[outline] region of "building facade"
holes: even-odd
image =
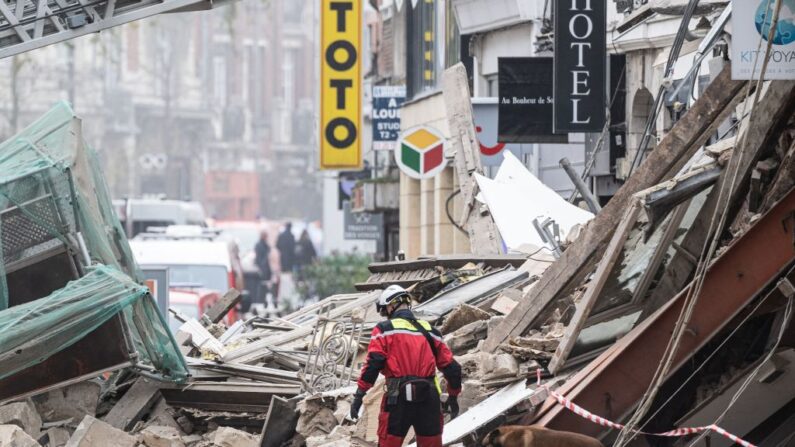
[[[321,187],[316,167],[313,135],[314,95],[314,2],[280,0],[267,2],[240,2],[208,11],[157,16],[0,61],[0,112],[0,137],[8,137],[61,99],[70,101],[78,113],[89,123],[88,141],[99,150],[111,191],[115,197],[161,196],[203,201],[208,214],[219,219],[250,220],[259,217],[313,220],[320,218]]]

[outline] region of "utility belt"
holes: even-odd
[[[411,376],[405,376],[401,377],[386,378],[386,389],[387,405],[391,406],[397,404],[400,399],[407,402],[422,402],[428,399],[431,392],[436,392],[440,394],[438,380],[436,376],[423,377]]]

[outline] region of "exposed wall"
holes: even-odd
[[[416,180],[401,173],[400,192],[400,247],[409,259],[424,255],[437,255],[459,253],[468,253],[470,249],[468,239],[455,228],[447,217],[446,206],[447,200],[456,188],[453,167],[449,167],[432,179]],[[440,92],[406,104],[401,113],[401,130],[420,125],[431,126],[443,134],[446,138],[450,137],[443,98]],[[460,196],[456,196],[450,205],[451,216],[460,216]]]

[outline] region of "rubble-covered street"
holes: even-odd
[[[0,0],[0,63],[0,120],[0,221],[0,447],[410,447],[795,446],[795,2],[791,0],[612,0],[371,0],[224,2],[181,0],[114,2]],[[75,87],[92,76],[103,79],[90,95]]]

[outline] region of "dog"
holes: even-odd
[[[604,447],[600,441],[594,438],[584,435],[576,433],[552,430],[536,426],[503,426],[492,431],[485,436],[482,442],[483,447]]]

